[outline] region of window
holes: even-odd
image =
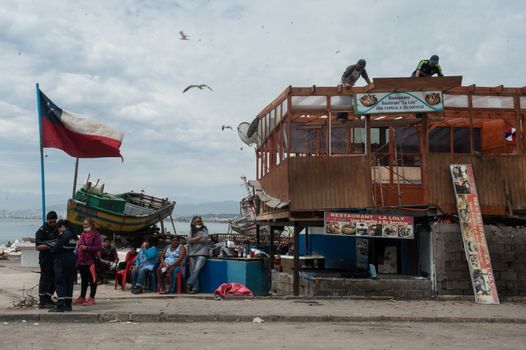
[[[416,127],[410,126],[412,127],[398,127],[394,128],[394,139],[397,151],[401,153],[419,153],[419,136],[418,131]]]
[[[352,147],[352,153],[364,154],[365,153],[365,149],[366,129],[364,128],[353,128],[352,131],[352,141],[351,139]]]
[[[473,131],[473,139],[474,151],[479,152],[481,152],[481,129],[479,128],[474,128]]]
[[[450,148],[450,127],[437,127],[432,129],[429,133],[429,152],[439,152],[450,153],[451,149]]]
[[[378,128],[371,128],[371,148],[372,152],[378,151],[381,153],[389,153],[389,147],[388,145],[389,141],[389,131],[388,127],[382,127]]]
[[[453,135],[454,153],[470,153],[470,135],[469,128],[453,128]]]

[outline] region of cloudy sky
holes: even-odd
[[[243,121],[249,121],[287,86],[336,86],[345,67],[360,58],[366,58],[369,75],[373,77],[409,76],[420,59],[438,53],[445,75],[464,75],[464,84],[526,86],[526,6],[523,1],[329,1],[278,1],[134,0],[53,1],[3,0],[0,5],[0,60],[3,72],[0,83],[0,209],[38,208],[40,192],[39,149],[35,83],[61,108],[101,120],[126,134],[121,149],[124,159],[80,160],[79,184],[88,176],[103,179],[109,192],[139,190],[185,203],[238,199],[241,193],[240,175],[255,176],[254,151],[241,143],[234,132],[221,130],[222,124],[236,126]],[[48,204],[64,203],[71,194],[74,160],[60,150],[46,149],[46,186]],[[195,90],[183,94],[182,90],[191,83],[208,83],[215,91]],[[190,41],[179,40],[180,29],[189,35]]]

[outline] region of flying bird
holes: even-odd
[[[222,125],[222,131],[226,130],[224,129],[229,129],[233,131],[233,128],[231,126],[227,125]]]
[[[335,52],[337,54],[341,52],[342,51],[338,50]]]
[[[190,40],[187,34],[186,36],[183,31],[180,31],[179,33],[181,37],[180,36],[180,40]]]
[[[204,84],[200,84],[198,85],[190,85],[186,87],[183,91],[183,93],[187,92],[189,89],[194,88],[199,88],[201,90],[205,87],[212,91],[213,91],[208,85]]]

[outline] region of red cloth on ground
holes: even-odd
[[[223,283],[215,290],[214,295],[219,297],[224,298],[228,295],[235,296],[251,296],[252,298],[253,294],[252,291],[246,287],[242,284],[238,283]]]

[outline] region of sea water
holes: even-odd
[[[0,244],[4,244],[9,241],[12,242],[17,239],[21,240],[24,237],[34,237],[37,230],[42,224],[41,219],[8,219],[2,218],[0,221]],[[210,234],[217,233],[228,233],[228,224],[226,223],[208,222],[210,223],[205,222],[205,224],[208,228]],[[174,222],[177,234],[184,235],[188,235],[190,228],[190,222],[178,222]],[[173,228],[170,221],[164,221],[165,229],[171,233],[173,233]]]

